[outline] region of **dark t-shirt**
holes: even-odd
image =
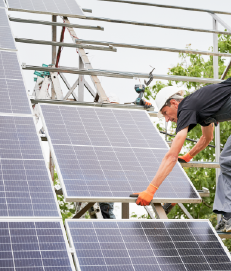
[[[177,117],[178,118],[177,123],[176,133],[189,126],[188,132],[194,128],[198,123],[202,126],[209,126],[204,121],[220,110],[220,108],[224,105],[228,98],[231,94],[231,77],[229,79],[223,82],[218,84],[214,84],[203,87],[185,98],[181,101],[178,108]]]

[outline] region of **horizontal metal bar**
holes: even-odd
[[[210,191],[209,190],[207,191],[201,190],[197,190],[198,194],[199,192],[200,197],[210,197]]]
[[[208,51],[202,51],[190,49],[180,49],[165,47],[148,46],[144,45],[130,44],[118,43],[114,42],[102,41],[84,40],[80,39],[76,39],[76,43],[84,44],[88,44],[103,45],[107,46],[111,45],[115,47],[129,48],[136,49],[150,50],[161,51],[173,52],[180,53],[200,54],[203,55],[220,56],[231,57],[231,54],[227,53],[216,53]]]
[[[221,232],[217,232],[217,233],[221,239],[231,239],[231,233]]]
[[[14,8],[8,7],[8,10],[11,11],[24,12],[28,13],[43,14],[51,15],[62,16],[66,17],[79,18],[83,19],[87,17],[84,15],[73,14],[69,14],[58,12],[43,11],[39,10],[33,10],[18,8]]]
[[[103,47],[99,46],[85,45],[79,44],[67,43],[59,42],[49,41],[37,40],[29,39],[19,38],[15,38],[16,43],[17,42],[33,44],[47,45],[58,46],[65,47],[69,47],[81,49],[99,50],[108,51],[116,52],[117,50],[117,49],[111,46],[112,47]]]
[[[204,12],[214,13],[223,14],[231,15],[231,12],[225,11],[214,10],[204,9],[194,8],[178,6],[169,5],[165,5],[153,3],[143,2],[132,1],[124,0],[99,0],[101,1],[114,2],[121,3],[132,4],[139,5],[152,6],[164,8],[168,8],[177,9],[193,11]]]
[[[76,74],[87,75],[111,77],[122,78],[132,79],[137,78],[149,78],[151,74],[140,73],[122,72],[118,71],[102,70],[91,69],[87,70],[80,70],[75,68],[67,67],[52,68],[52,67],[31,66],[23,64],[21,69],[28,70],[36,70],[41,71],[58,72]],[[224,80],[209,78],[189,77],[181,76],[167,75],[153,74],[154,78],[155,79],[168,80],[175,81],[198,82],[204,84],[209,83],[213,84],[222,82]]]
[[[83,12],[93,13],[92,12],[92,10],[91,9],[83,8],[82,7]]]
[[[44,103],[48,104],[65,105],[85,106],[98,107],[116,108],[127,109],[146,110],[149,114],[149,112],[153,112],[154,108],[152,107],[147,110],[144,107],[144,106],[132,104],[121,104],[107,103],[103,103],[85,102],[72,101],[64,100],[50,100],[36,99],[30,99],[31,103],[34,104]],[[151,111],[148,111],[149,110]]]
[[[193,161],[191,162],[185,163],[181,163],[180,161],[180,163],[182,167],[193,168],[191,167],[196,168],[220,168],[220,167],[219,163],[215,162],[203,162],[197,161]]]
[[[204,29],[200,29],[187,27],[183,27],[170,25],[166,25],[149,23],[142,22],[130,21],[116,19],[106,18],[100,17],[86,16],[86,18],[81,18],[79,19],[84,19],[91,20],[109,22],[114,23],[118,23],[135,25],[144,26],[155,27],[171,29],[184,30],[198,32],[203,32],[217,34],[231,35],[231,33],[230,32],[214,30]]]
[[[44,21],[36,20],[24,19],[18,18],[14,18],[9,16],[9,20],[15,22],[25,23],[36,24],[46,25],[57,26],[67,27],[76,28],[86,29],[95,30],[104,30],[104,28],[99,26],[90,26],[75,24],[70,24],[55,22]]]
[[[160,133],[165,134],[168,136],[173,137],[177,136],[176,135],[170,134],[163,131],[160,131]],[[186,138],[186,140],[192,142],[196,143],[199,141],[191,139],[190,138]],[[210,145],[209,143],[208,147],[216,148],[215,147],[214,145]],[[223,148],[220,149],[223,150]],[[154,114],[153,115],[155,118]]]
[[[112,202],[131,203],[135,203],[135,202],[137,199],[130,197],[112,198],[114,197],[93,197],[95,198],[89,197],[77,197],[71,196],[73,197],[65,197],[65,201],[68,202]],[[170,203],[168,202],[175,203],[201,203],[203,199],[199,198],[167,198],[169,199],[163,198],[154,198],[152,201],[152,203]]]

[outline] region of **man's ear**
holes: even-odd
[[[178,108],[179,102],[177,102],[177,101],[173,99],[171,100],[170,101],[171,106],[174,106]]]

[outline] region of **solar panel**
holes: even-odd
[[[11,29],[9,24],[9,20],[7,16],[6,11],[5,9],[0,9],[0,48],[5,49],[11,49],[16,50],[14,39],[12,35]],[[1,2],[0,1],[0,5],[1,7]],[[5,4],[3,3],[2,3],[3,6]]]
[[[31,114],[31,110],[29,104],[29,103],[20,68],[18,61],[16,52],[0,51],[0,97],[1,95],[0,104],[0,113],[4,113],[27,114]]]
[[[66,226],[68,235],[72,246],[75,250],[74,258],[79,271],[148,271],[182,271],[231,270],[231,260],[227,249],[217,235],[210,223],[205,220],[178,221],[174,220],[158,220],[158,222],[151,222],[146,220],[132,221],[127,220],[119,221],[102,220],[92,221],[83,220],[81,221],[66,220]]]
[[[7,271],[68,271],[75,270],[73,264],[70,253],[67,251],[68,247],[64,229],[60,222],[51,221],[47,222],[38,220],[19,220],[13,221],[11,220],[0,221],[0,269]]]
[[[0,7],[4,7],[5,9],[5,5],[4,0],[0,0]]]
[[[21,11],[37,13],[46,14],[50,14],[66,16],[71,17],[78,17],[82,18],[85,17],[83,12],[82,10],[77,3],[76,0],[48,0],[50,1],[43,0],[39,1],[35,0],[7,0],[8,4],[9,10],[16,11]]]
[[[26,117],[0,116],[0,217],[10,216],[11,217],[60,217],[60,215],[52,186],[42,153],[41,148],[32,117]]]
[[[151,121],[147,113],[143,111],[99,108],[75,106],[44,105],[39,106],[43,117],[44,126],[47,134],[60,180],[62,184],[66,201],[99,201],[103,200],[112,201],[127,201],[134,202],[134,198],[128,198],[131,193],[143,191],[153,179],[164,156],[168,150],[168,147]],[[178,163],[169,176],[168,176],[154,196],[154,201],[159,202],[200,202],[200,197],[186,175]]]

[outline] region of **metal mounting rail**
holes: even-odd
[[[103,27],[97,26],[91,26],[75,24],[69,24],[57,22],[53,22],[45,21],[36,20],[26,19],[10,17],[9,15],[9,20],[15,22],[26,23],[37,24],[46,25],[57,26],[68,27],[77,28],[86,29],[95,30],[99,30],[103,31],[104,29]]]
[[[62,42],[46,41],[42,40],[38,40],[19,38],[15,38],[16,43],[17,42],[33,44],[48,45],[65,47],[69,47],[81,49],[99,50],[108,51],[117,52],[117,49],[112,46],[109,45],[108,47],[104,46],[96,46],[80,44],[66,43]]]
[[[178,6],[169,5],[165,5],[153,3],[143,2],[132,1],[124,0],[100,0],[98,1],[115,2],[120,3],[133,4],[138,5],[153,6],[163,8],[168,8],[177,9],[193,11],[204,12],[214,13],[223,14],[231,15],[231,12],[223,11],[214,10],[204,9],[194,8]]]
[[[86,18],[79,18],[82,19],[92,20],[99,21],[103,21],[107,22],[116,23],[126,24],[143,26],[154,27],[171,29],[184,30],[189,31],[200,32],[204,32],[208,33],[217,34],[231,35],[231,33],[229,32],[216,30],[202,29],[192,28],[188,27],[184,27],[168,25],[157,24],[141,22],[131,21],[121,20],[117,19],[105,18],[100,17],[86,16]]]
[[[76,39],[76,43],[83,44],[89,44],[110,46],[125,48],[139,49],[146,50],[165,51],[169,52],[184,53],[197,54],[206,55],[231,57],[231,54],[227,53],[216,53],[208,51],[202,51],[190,49],[181,49],[165,47],[150,46],[133,44],[129,44],[119,43],[107,41],[100,41],[88,40]]]
[[[194,161],[196,162],[180,163],[182,167],[187,167],[187,168],[191,167],[196,168],[220,168],[220,167],[219,163],[215,162],[202,162]]]
[[[80,70],[73,67],[61,67],[57,68],[47,67],[35,66],[31,66],[24,64],[22,64],[22,69],[27,70],[49,71],[50,72],[58,72],[74,74],[88,75],[95,76],[103,76],[107,77],[124,78],[130,79],[139,78],[150,78],[150,74],[140,73],[123,72],[119,71],[103,70],[96,69]],[[222,82],[224,80],[208,78],[191,77],[181,76],[167,75],[153,74],[154,78],[154,79],[158,79],[176,81],[197,82],[205,84],[205,83],[209,83],[213,84]]]
[[[82,106],[101,107],[114,108],[129,109],[144,110],[151,114],[157,114],[157,112],[154,112],[154,107],[149,108],[149,111],[144,108],[144,106],[132,104],[119,104],[107,103],[89,102],[67,101],[69,100],[53,100],[35,99],[31,98],[30,100],[32,104],[45,103],[49,104],[64,105],[71,105]]]
[[[221,239],[231,239],[231,233],[221,232],[217,232],[217,233]]]

